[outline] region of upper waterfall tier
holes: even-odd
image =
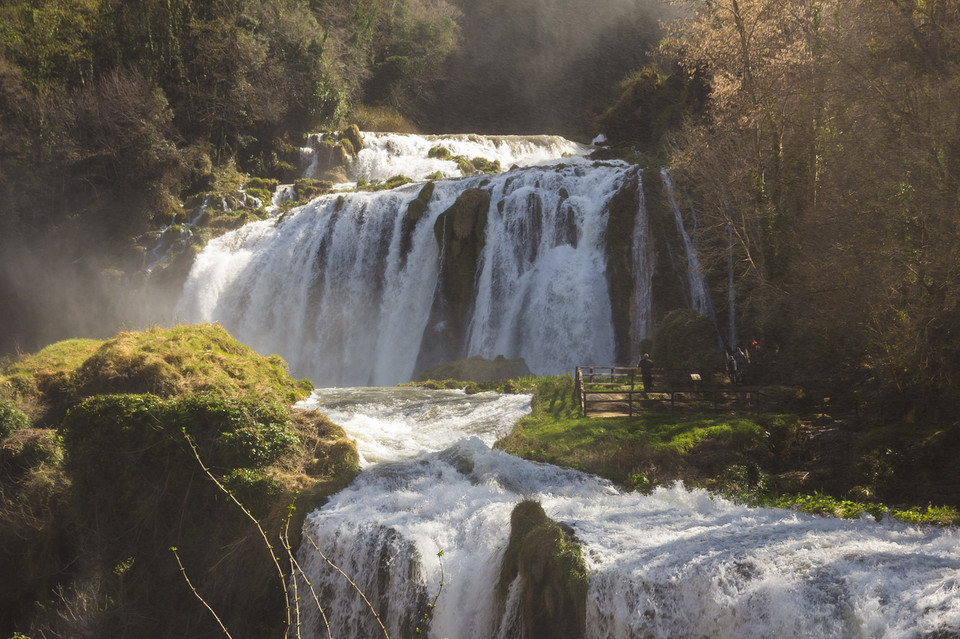
[[[555,135],[518,136],[514,135],[484,136],[473,134],[449,135],[421,135],[363,132],[362,136],[364,148],[347,162],[347,177],[354,182],[361,180],[372,181],[385,180],[399,174],[414,180],[422,180],[438,173],[447,178],[464,176],[457,162],[450,158],[460,156],[468,159],[479,158],[492,162],[498,162],[504,170],[514,167],[525,167],[554,162],[561,158],[569,158],[570,162],[589,153],[593,147],[577,143]],[[306,177],[317,177],[324,150],[321,144],[323,134],[312,135],[303,151]],[[432,149],[441,149],[449,152],[441,157],[430,157]]]

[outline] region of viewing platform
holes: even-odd
[[[645,391],[640,367],[606,366],[577,366],[575,370],[575,390],[582,415],[591,417],[630,416],[653,412],[696,412],[759,413],[761,409],[762,395],[758,388],[746,385],[733,385],[729,383],[725,372],[721,370],[663,369],[654,368],[651,387]]]

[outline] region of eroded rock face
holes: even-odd
[[[463,338],[470,315],[474,291],[478,260],[484,247],[484,235],[491,198],[489,191],[481,189],[466,189],[456,200],[453,205],[438,217],[434,227],[437,244],[442,247],[438,288],[425,337],[416,368],[422,370],[435,366],[442,362],[460,358],[463,354]]]
[[[528,499],[519,503],[512,512],[510,541],[504,555],[499,589],[504,601],[518,579],[521,592],[519,607],[506,615],[505,625],[523,628],[522,635],[531,639],[561,637],[574,639],[585,635],[587,576],[578,543],[567,526],[562,526],[547,517],[540,503]]]

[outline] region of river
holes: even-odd
[[[537,499],[550,517],[571,527],[581,543],[588,570],[587,638],[810,638],[943,638],[960,636],[960,534],[957,530],[910,526],[891,521],[831,519],[777,509],[749,508],[680,484],[656,489],[652,494],[625,493],[595,476],[516,458],[490,447],[529,409],[529,397],[399,388],[318,389],[301,407],[323,410],[358,442],[364,468],[354,483],[308,517],[304,533],[357,582],[381,616],[391,637],[429,636],[440,639],[519,638],[509,622],[515,610],[494,595],[514,505],[524,499]],[[333,572],[307,541],[298,558],[324,605],[334,638],[383,636],[372,614],[338,573]],[[303,638],[329,636],[315,609],[304,605],[300,629]]]

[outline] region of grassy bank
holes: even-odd
[[[943,495],[942,481],[951,481],[947,458],[956,453],[952,430],[915,430],[915,438],[904,439],[904,429],[845,423],[822,415],[804,416],[788,413],[768,413],[757,415],[648,413],[633,417],[583,418],[579,413],[570,376],[529,378],[513,382],[515,388],[534,394],[532,413],[519,421],[513,433],[497,443],[498,448],[527,459],[569,467],[605,477],[626,488],[643,491],[678,480],[752,504],[787,507],[820,514],[848,517],[889,515],[911,523],[959,524],[960,518],[949,492],[942,502],[919,508],[897,498],[906,495]],[[939,466],[928,463],[933,455],[944,460]],[[882,502],[892,496],[895,506]],[[890,432],[897,433],[898,440],[891,439]],[[905,493],[906,482],[913,490]]]

